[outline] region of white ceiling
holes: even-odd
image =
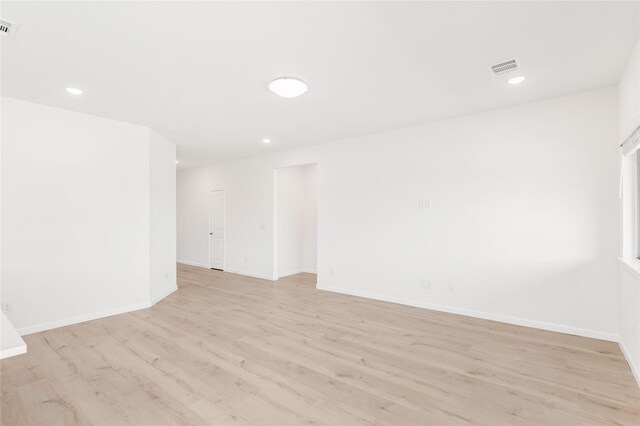
[[[2,17],[20,24],[14,40],[2,40],[2,95],[149,126],[170,137],[177,145],[182,168],[308,145],[537,100],[617,83],[634,43],[639,39],[639,2],[300,2],[2,2]],[[281,99],[267,90],[268,81],[283,75],[297,76],[309,84],[309,92],[297,99]],[[527,80],[519,86],[510,86],[502,79],[490,76],[488,65],[516,57],[520,59]],[[82,88],[86,94],[75,98],[63,91],[67,86]],[[265,136],[273,140],[268,146],[260,142]]]

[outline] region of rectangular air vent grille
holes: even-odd
[[[17,24],[11,22],[3,19],[0,19],[0,34],[3,37],[9,38],[13,38],[14,35],[17,27]]]
[[[519,65],[516,59],[511,60],[507,61],[497,64],[491,66],[490,69],[492,74],[497,76],[503,74],[512,72],[519,69]]]

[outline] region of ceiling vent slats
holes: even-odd
[[[513,72],[519,70],[520,66],[516,58],[511,60],[507,61],[496,64],[490,66],[490,70],[493,76],[497,76]]]

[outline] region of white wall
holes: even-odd
[[[208,253],[209,213],[209,184],[205,179],[201,179],[197,170],[178,173],[176,185],[177,189],[177,231],[180,236],[177,241],[177,254],[178,262],[189,263],[198,266],[209,267]]]
[[[149,170],[150,180],[150,301],[157,301],[173,291],[177,288],[176,275],[176,171],[175,167],[176,151],[175,144],[153,131],[150,131],[150,166]]]
[[[208,199],[210,190],[225,190],[226,214],[226,270],[266,279],[274,279],[274,201],[274,168],[266,166],[261,157],[242,161],[242,167],[236,167],[236,162],[222,164],[213,169],[199,168],[178,172],[177,185],[178,217],[178,261],[201,266],[208,267]],[[258,169],[255,173],[250,170],[254,164]]]
[[[2,183],[1,294],[3,302],[12,304],[14,311],[6,315],[22,334],[146,306],[150,303],[150,242],[157,238],[150,231],[150,213],[158,222],[165,213],[169,215],[176,209],[163,200],[165,210],[160,210],[155,201],[151,212],[151,188],[157,188],[157,183],[150,180],[169,173],[154,155],[153,164],[154,175],[150,179],[150,143],[150,134],[147,128],[7,98],[2,98]],[[154,190],[154,197],[160,197],[158,190]]]
[[[228,245],[227,269],[265,278],[273,278],[273,169],[317,162],[318,218],[318,287],[337,291],[609,339],[618,338],[617,295],[610,285],[617,272],[616,258],[619,246],[618,151],[613,142],[617,136],[616,91],[610,88],[430,124],[236,161],[178,173],[179,212],[178,235],[179,258],[196,263],[206,257],[206,245],[191,236],[206,233],[206,196],[208,189],[227,189]],[[431,209],[417,209],[420,198],[431,200]],[[420,279],[431,281],[432,290],[420,289]],[[455,291],[447,290],[450,281]]]
[[[281,277],[303,272],[316,272],[317,243],[315,173],[315,165],[300,166],[283,168],[277,171],[277,193],[278,207],[277,212],[278,240],[278,266],[277,275]]]
[[[619,294],[620,300],[619,315],[619,323],[620,345],[623,350],[640,385],[640,261],[634,258],[639,254],[635,239],[636,233],[637,180],[636,175],[635,158],[627,157],[625,161],[625,169],[622,206],[623,214],[622,233],[623,237],[622,256],[628,258],[620,267],[620,281]],[[616,145],[626,138],[640,123],[640,40],[632,53],[618,87],[619,111],[619,137],[616,141]]]
[[[625,138],[637,127],[640,122],[640,39],[631,53],[630,57],[620,81],[618,87],[619,96],[618,100],[619,114],[619,130],[620,142]]]
[[[310,164],[303,167],[304,172],[303,211],[303,256],[302,269],[304,272],[317,273],[317,201],[316,164]]]
[[[304,193],[304,170],[300,167],[278,169],[277,178],[277,206],[278,264],[277,276],[282,277],[302,272],[304,243],[303,201]]]
[[[640,384],[640,343],[640,302],[640,268],[636,267],[634,271],[634,269],[625,264],[620,264],[620,306],[619,310],[620,314],[620,345],[629,363],[638,383]]]

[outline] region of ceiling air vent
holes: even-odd
[[[490,66],[490,70],[492,75],[497,76],[513,72],[519,69],[519,62],[515,59],[510,60]]]
[[[9,38],[13,38],[18,25],[9,21],[2,19],[0,19],[0,34],[2,37]]]

